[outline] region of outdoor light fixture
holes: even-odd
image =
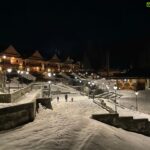
[[[11,67],[10,69],[9,67],[7,70],[8,73],[11,73],[12,71]]]
[[[3,55],[2,58],[5,59],[6,59],[6,55]]]
[[[139,93],[137,91],[135,92],[136,98],[136,111],[138,111],[138,104],[137,97]]]
[[[53,76],[56,76],[55,72],[54,74],[53,72]]]
[[[93,81],[92,83],[93,87],[95,84]]]
[[[90,80],[88,83],[89,84],[91,84]]]
[[[18,70],[17,72],[19,75],[20,71],[20,70]]]
[[[51,77],[53,75],[50,73],[48,73],[48,76]]]
[[[27,74],[29,74],[28,70],[26,73]]]
[[[115,91],[115,113],[117,113],[117,109],[116,98],[117,95],[116,94],[117,86],[116,85],[113,87]]]
[[[30,70],[30,68],[27,68],[27,72],[31,71]]]
[[[79,82],[81,83],[83,81],[80,80]]]
[[[25,72],[23,71],[19,72],[22,74]]]
[[[51,81],[48,81],[49,84],[51,84]]]
[[[11,67],[10,69],[9,67],[7,70],[8,73],[11,73],[12,71]],[[10,80],[9,82],[9,94],[10,92]]]

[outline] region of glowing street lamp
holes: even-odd
[[[9,67],[7,70],[8,73],[11,73],[12,71],[11,67],[10,69]],[[10,92],[10,80],[9,82],[9,94]]]
[[[3,85],[3,90],[5,90],[6,84],[6,69],[4,69],[3,72],[4,76]],[[4,55],[2,56],[3,62],[3,67],[5,68],[6,67],[5,64],[5,59],[7,58],[6,55]]]
[[[138,111],[138,104],[137,97],[139,93],[137,91],[135,92],[136,98],[136,111]]]
[[[49,71],[48,76],[49,77],[53,76],[52,75]]]
[[[53,72],[53,76],[56,76],[55,72],[54,74]]]
[[[117,86],[115,84],[114,88],[115,92],[115,113],[117,113],[117,109],[116,98],[117,95],[116,94]]]
[[[6,59],[6,55],[3,55],[2,58],[5,59]]]

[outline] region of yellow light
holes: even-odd
[[[6,59],[6,55],[3,55],[2,58],[5,59]]]
[[[12,64],[14,64],[16,61],[15,57],[11,57],[10,62]]]

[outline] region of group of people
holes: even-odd
[[[65,94],[65,99],[66,103],[68,100],[68,96],[69,95]],[[59,96],[57,96],[57,102],[59,102]],[[73,102],[73,96],[71,99],[71,102]]]

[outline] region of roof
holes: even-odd
[[[12,57],[21,57],[20,53],[13,47],[15,46],[9,45],[11,46],[7,46],[9,47],[7,48],[3,51],[0,53],[0,55],[4,55]]]
[[[28,59],[41,60],[43,60],[43,58],[39,51],[35,51],[32,55],[32,57],[31,55]]]
[[[53,62],[60,62],[60,60],[56,54],[52,55],[54,56],[48,61]]]
[[[75,61],[69,57],[67,57],[67,60],[66,58],[65,63],[73,63]]]

